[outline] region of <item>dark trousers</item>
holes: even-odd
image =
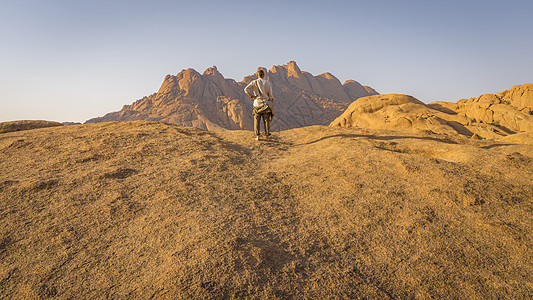
[[[263,120],[263,124],[265,132],[265,135],[270,135],[270,126],[272,119],[272,115],[271,111],[265,112],[260,114],[256,112],[258,110],[255,108],[253,109],[254,127],[255,135],[260,135],[260,123],[261,117]]]

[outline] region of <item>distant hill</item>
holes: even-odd
[[[529,143],[533,143],[533,84],[524,84],[496,94],[487,94],[474,98],[461,100],[456,103],[442,102],[437,102],[426,104],[410,96],[394,94],[363,97],[353,102],[346,111],[332,122],[330,126],[406,130],[420,130],[453,135],[461,134],[466,136]]]
[[[19,121],[0,122],[0,133],[6,133],[16,131],[21,131],[42,128],[59,126],[63,126],[63,124],[58,122],[49,121],[41,120],[17,120]]]
[[[216,67],[211,67],[201,74],[192,69],[183,70],[177,75],[167,75],[158,92],[136,101],[130,105],[126,105],[119,111],[110,113],[105,116],[88,120],[87,123],[114,121],[147,120],[164,122],[216,131],[231,129],[242,129],[249,130],[253,128],[252,117],[252,100],[243,92],[244,86],[257,77],[248,75],[242,82],[224,78]],[[278,111],[272,130],[277,131],[313,125],[327,125],[347,108],[349,104],[360,97],[378,94],[375,90],[350,79],[343,84],[332,74],[326,73],[315,76],[299,69],[296,62],[292,61],[285,65],[272,67],[266,76],[273,84],[273,91]]]
[[[0,134],[0,299],[431,299],[533,299],[533,146],[472,139],[457,135],[370,129],[314,126],[275,132],[270,142],[256,142],[247,130],[212,132],[157,122],[133,121],[64,126]]]

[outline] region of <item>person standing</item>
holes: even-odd
[[[253,99],[253,111],[255,138],[259,141],[260,133],[260,122],[262,118],[265,134],[267,138],[271,135],[270,130],[270,126],[273,116],[273,111],[268,105],[268,101],[274,102],[274,99],[272,93],[272,84],[268,80],[264,79],[265,75],[265,71],[263,68],[259,67],[256,74],[258,78],[249,83],[244,89],[245,93]]]

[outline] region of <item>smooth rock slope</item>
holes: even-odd
[[[531,144],[531,137],[533,133],[533,84],[525,84],[497,94],[487,94],[474,98],[461,100],[456,103],[442,102],[437,102],[426,104],[410,96],[394,94],[363,97],[353,102],[344,113],[335,119],[329,126],[342,127],[353,127],[383,129],[426,131],[443,134],[471,136],[504,141],[511,141]]]
[[[430,133],[313,126],[275,133],[272,141],[256,143],[249,131],[209,132],[162,123],[137,121],[88,124],[0,134],[0,296],[19,299],[52,298],[220,299],[391,298],[412,299],[453,298],[470,299],[529,299],[533,297],[533,146],[470,139],[465,137]]]

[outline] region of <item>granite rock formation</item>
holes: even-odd
[[[251,101],[242,89],[251,81],[257,77],[253,75],[245,77],[241,82],[226,78],[213,66],[201,74],[192,69],[183,70],[177,75],[167,75],[158,92],[136,101],[130,105],[125,105],[120,111],[109,113],[102,117],[91,119],[87,123],[111,121],[150,120],[170,123],[213,131],[240,129],[251,130],[253,126],[251,115]],[[313,125],[327,125],[347,108],[350,103],[361,97],[378,94],[375,90],[350,79],[343,84],[329,72],[315,76],[299,69],[296,62],[292,61],[285,65],[275,66],[267,73],[267,77],[274,85],[273,91],[278,112],[272,129],[277,131]]]
[[[520,141],[524,143],[531,143],[531,133],[533,129],[533,84],[524,84],[496,94],[487,94],[474,98],[460,100],[456,103],[444,102],[437,102],[426,104],[410,96],[394,94],[363,97],[353,102],[344,113],[332,122],[330,126],[371,128],[376,129],[419,130],[443,134],[459,134],[467,136],[512,141]]]

